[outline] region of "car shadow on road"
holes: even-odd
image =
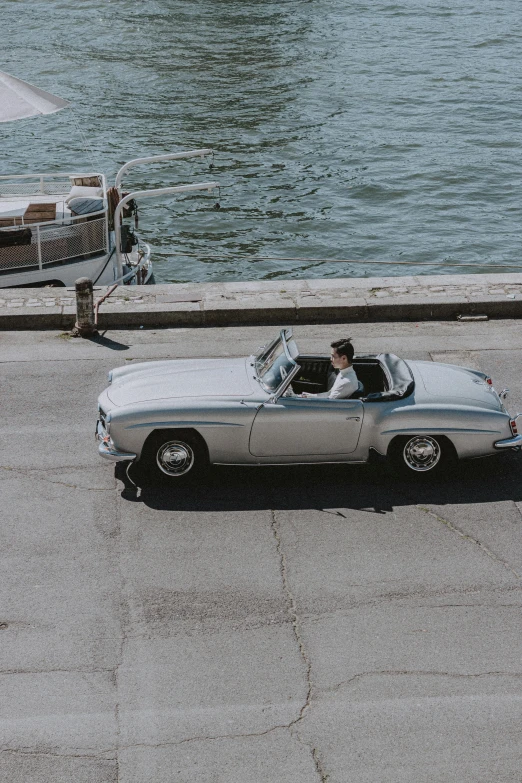
[[[359,465],[270,466],[258,467],[213,467],[201,481],[180,487],[134,486],[122,466],[117,465],[116,476],[125,484],[121,497],[129,502],[139,502],[152,509],[168,511],[247,511],[275,509],[284,510],[328,509],[334,511],[338,509],[366,510],[375,513],[386,513],[398,507],[423,504],[446,505],[488,503],[510,500],[522,502],[522,485],[520,478],[522,463],[520,455],[512,454],[494,458],[477,460],[461,463],[451,475],[437,481],[400,480],[385,464]]]

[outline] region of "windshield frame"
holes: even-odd
[[[292,356],[288,344],[292,337],[292,329],[282,329],[278,337],[274,338],[267,346],[264,346],[259,355],[255,357],[254,366],[256,374],[256,378],[262,387],[273,399],[277,399],[284,391],[298,372],[300,367]],[[279,346],[282,346],[285,355],[291,367],[287,375],[275,389],[270,388],[259,374],[260,371],[266,368],[271,357]]]

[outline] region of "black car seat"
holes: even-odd
[[[358,399],[365,396],[365,388],[363,383],[359,380],[358,383],[358,389],[352,393],[352,394],[349,399]]]

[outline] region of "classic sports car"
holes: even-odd
[[[331,385],[333,374],[329,356],[301,355],[288,328],[257,354],[244,358],[151,361],[118,368],[109,373],[109,386],[99,397],[97,432],[100,455],[111,461],[137,461],[153,478],[176,483],[193,476],[208,464],[363,463],[378,455],[389,458],[401,472],[420,475],[438,473],[459,458],[474,458],[521,447],[522,435],[517,432],[517,417],[512,418],[502,404],[508,389],[497,395],[487,374],[447,364],[406,360],[390,354],[356,356],[354,362],[360,388],[349,400],[298,396],[303,392],[324,392]]]

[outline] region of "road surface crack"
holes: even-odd
[[[522,574],[518,573],[508,562],[496,554],[480,541],[462,530],[453,523],[433,511],[425,506],[417,505],[418,509],[431,516],[463,539],[469,541],[480,548],[489,558],[509,571],[518,579],[522,579]]]
[[[301,720],[310,707],[311,703],[313,686],[311,675],[312,668],[310,659],[302,638],[300,624],[295,597],[292,592],[288,581],[287,564],[286,556],[282,548],[280,529],[275,511],[271,510],[271,527],[276,542],[276,546],[280,561],[280,570],[283,586],[283,591],[285,596],[294,634],[300,654],[305,666],[307,690],[304,704],[301,708],[299,716],[293,723]]]
[[[521,502],[513,501],[516,508],[521,518],[522,518],[522,504]]]
[[[0,465],[0,470],[17,474],[29,479],[35,479],[43,482],[80,490],[90,492],[108,492],[113,491],[112,488],[96,488],[77,485],[58,480],[54,480],[38,474],[42,470],[40,469],[34,471],[30,469],[23,469]]]
[[[51,750],[20,748],[10,748],[9,747],[0,749],[0,753],[5,753],[32,756],[43,756],[59,758],[71,758],[99,760],[101,756],[116,752],[112,749],[94,753],[78,752],[67,752],[61,753]],[[107,761],[114,761],[114,758],[106,758]]]
[[[312,666],[310,657],[303,641],[296,599],[289,583],[286,554],[283,549],[280,526],[275,509],[271,511],[271,528],[276,543],[276,547],[280,562],[280,572],[285,596],[294,634],[300,654],[304,664],[306,673],[306,685],[307,689],[305,701],[301,708],[298,716],[286,726],[291,730],[295,729],[311,708],[313,693]],[[329,777],[325,770],[319,753],[315,745],[304,741],[298,731],[294,731],[298,741],[309,749],[318,775],[322,783],[327,783]]]
[[[515,677],[522,677],[522,672],[493,671],[474,673],[465,673],[448,672],[433,670],[377,670],[359,673],[328,688],[324,689],[325,692],[333,692],[362,678],[378,676],[426,676],[452,678],[458,679],[477,678],[492,676]]]
[[[108,668],[62,669],[39,669],[35,670],[17,669],[5,669],[0,670],[0,676],[15,675],[25,675],[58,674],[79,674],[83,675],[112,673],[114,670],[113,666]]]

